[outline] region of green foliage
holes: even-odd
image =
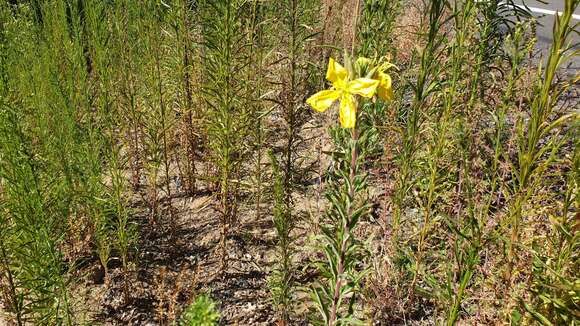
[[[519,241],[523,216],[523,209],[533,192],[543,180],[540,176],[556,161],[558,152],[566,140],[558,136],[563,124],[575,117],[575,113],[560,116],[556,119],[552,119],[552,113],[555,109],[560,95],[568,88],[569,84],[555,86],[554,82],[558,68],[566,57],[575,55],[574,51],[570,52],[567,43],[569,38],[574,32],[574,27],[570,23],[571,16],[580,2],[576,0],[567,0],[563,14],[555,20],[553,41],[544,72],[540,69],[537,75],[542,76],[534,87],[528,121],[518,120],[516,124],[517,154],[513,174],[514,179],[513,188],[514,198],[509,207],[509,220],[505,222],[505,227],[509,225],[510,235],[508,242],[508,255],[507,278],[511,279],[516,258],[516,245]]]
[[[578,27],[572,16],[580,0],[565,0],[565,11],[554,21],[552,46],[543,60],[535,60],[535,24],[529,12],[514,1],[436,0],[427,1],[365,0],[348,9],[349,1],[180,0],[154,1],[123,0],[107,1],[10,1],[0,2],[0,302],[10,324],[69,325],[95,322],[85,315],[108,305],[84,308],[82,299],[86,272],[96,270],[97,286],[113,291],[120,281],[126,305],[134,305],[134,276],[154,264],[137,260],[137,243],[150,244],[148,236],[164,231],[165,216],[170,217],[171,237],[179,237],[182,226],[197,220],[198,213],[184,214],[201,194],[215,204],[221,235],[218,257],[211,256],[198,266],[210,266],[221,257],[221,271],[227,271],[227,256],[245,252],[250,241],[231,235],[247,225],[269,227],[275,234],[273,241],[258,241],[264,257],[274,257],[274,265],[258,269],[266,275],[278,324],[301,323],[308,308],[313,324],[348,325],[365,322],[379,324],[412,324],[419,319],[438,324],[579,324],[578,262],[579,156],[576,88],[579,77],[559,76],[559,68],[579,54],[571,44]],[[357,32],[350,55],[393,59],[394,101],[386,103],[379,99],[358,101],[357,129],[330,128],[330,138],[319,137],[324,128],[303,100],[318,86],[332,46],[323,41],[350,37],[348,27]],[[180,325],[216,325],[220,318],[216,304],[204,294],[184,310]],[[304,216],[315,188],[327,198],[314,203],[327,214],[311,228]],[[176,291],[168,316],[182,309],[184,291]],[[312,256],[301,248],[313,235],[319,250]],[[299,301],[301,285],[310,286],[313,301]],[[345,63],[354,75],[370,77],[362,69]],[[349,9],[360,16],[344,19],[338,16]],[[148,233],[137,228],[149,219]],[[399,53],[410,54],[397,62]],[[328,161],[321,155],[330,149]]]
[[[283,175],[280,166],[272,152],[269,152],[272,164],[274,184],[273,186],[274,198],[274,202],[273,221],[277,236],[276,264],[269,280],[269,285],[272,296],[273,303],[279,314],[279,318],[285,322],[289,322],[289,316],[292,311],[294,295],[294,274],[293,257],[295,250],[291,233],[295,226],[295,224],[290,214],[291,208],[286,204],[286,200]]]
[[[320,316],[312,321],[326,325],[347,325],[357,322],[353,315],[357,294],[360,290],[361,280],[364,275],[361,264],[365,252],[362,245],[353,234],[359,220],[369,213],[369,207],[360,196],[364,193],[366,186],[366,175],[356,173],[361,161],[353,153],[358,150],[358,143],[355,139],[347,143],[346,148],[341,148],[336,150],[334,178],[329,180],[329,189],[326,196],[331,205],[327,212],[326,219],[321,226],[322,233],[319,237],[320,245],[325,259],[315,264],[322,277],[319,283],[312,286],[312,298]],[[352,163],[348,158],[352,156],[356,158]],[[362,139],[365,132],[361,132]]]
[[[301,132],[309,117],[309,112],[303,109],[303,99],[310,83],[309,63],[312,38],[312,25],[316,20],[315,16],[318,1],[292,0],[273,2],[265,6],[269,11],[268,17],[272,22],[267,30],[279,37],[271,46],[276,52],[272,59],[280,63],[279,86],[276,82],[268,85],[272,92],[267,95],[266,99],[274,103],[281,120],[283,131],[281,152],[277,155],[270,151],[273,181],[273,199],[274,203],[273,218],[277,236],[276,257],[277,261],[269,282],[273,302],[280,322],[289,323],[295,306],[295,275],[294,256],[295,250],[291,233],[297,223],[298,216],[295,212],[293,194],[299,187],[303,175],[301,163],[305,159],[298,154],[299,146],[305,141]],[[275,92],[280,92],[276,99],[271,95]],[[264,43],[269,39],[263,34]]]
[[[101,2],[66,3],[54,1],[43,3],[37,6],[1,4],[2,14],[11,19],[2,19],[3,45],[8,55],[2,58],[2,106],[0,172],[3,214],[3,270],[10,280],[12,310],[18,323],[27,322],[38,324],[74,324],[73,307],[67,288],[73,280],[69,271],[73,269],[79,256],[71,256],[71,251],[84,253],[91,248],[80,248],[65,240],[82,239],[88,233],[105,271],[113,248],[119,248],[126,264],[129,241],[121,239],[129,230],[123,192],[122,158],[117,154],[121,151],[113,133],[119,127],[110,92],[113,87],[114,72],[110,68],[116,57],[102,50],[109,46],[108,27],[101,18],[110,12]],[[110,172],[112,182],[108,185],[106,176]],[[119,224],[113,216],[119,216]]]
[[[532,318],[544,325],[568,324],[573,325],[579,322],[578,310],[580,303],[580,295],[578,280],[573,271],[578,270],[578,220],[572,212],[578,205],[578,187],[579,145],[577,137],[578,129],[578,112],[553,117],[553,112],[557,110],[559,97],[571,86],[567,83],[559,83],[555,81],[557,69],[566,58],[577,54],[566,45],[576,26],[571,24],[571,15],[578,7],[580,0],[566,0],[563,15],[556,18],[554,26],[554,37],[545,69],[538,72],[539,81],[533,90],[533,98],[529,120],[525,123],[521,120],[517,122],[518,156],[514,166],[516,181],[514,185],[515,197],[510,209],[511,236],[508,243],[509,255],[508,276],[512,276],[512,269],[517,259],[515,243],[519,243],[521,226],[524,222],[523,208],[544,181],[543,174],[559,161],[557,154],[566,145],[573,147],[573,156],[564,162],[571,170],[564,176],[566,181],[561,194],[563,200],[554,213],[550,213],[549,218],[551,230],[546,240],[547,247],[540,248],[536,242],[530,250],[534,256],[533,265],[533,280],[531,290],[533,296],[532,305],[524,299],[520,301],[524,309],[531,314]],[[567,121],[572,121],[569,131],[570,135],[576,135],[569,138],[562,134]]]
[[[2,65],[4,80],[1,109],[0,176],[2,186],[3,228],[3,269],[11,280],[12,309],[18,323],[31,322],[37,324],[73,324],[73,311],[67,286],[71,280],[63,251],[71,216],[79,216],[97,206],[94,202],[95,180],[86,177],[99,168],[90,163],[92,146],[89,134],[90,128],[79,127],[77,118],[88,113],[89,88],[87,82],[87,64],[81,40],[83,19],[77,14],[67,20],[66,9],[62,3],[47,3],[42,7],[44,27],[36,30],[28,6],[15,8],[18,19],[3,20],[4,42],[8,55]],[[3,4],[2,11],[7,14],[13,12]],[[75,14],[77,7],[69,8]]]
[[[419,148],[421,126],[426,103],[439,87],[436,77],[439,73],[440,67],[437,61],[441,59],[442,43],[441,29],[443,24],[443,13],[445,1],[441,0],[429,1],[428,13],[428,29],[424,37],[426,42],[425,47],[420,53],[419,66],[416,75],[416,80],[411,86],[413,97],[410,107],[400,108],[398,114],[401,118],[401,125],[398,129],[402,140],[401,147],[398,151],[395,161],[397,168],[396,184],[394,194],[394,202],[395,208],[393,222],[393,241],[396,245],[398,240],[402,215],[406,205],[408,195],[412,187],[414,176],[413,172],[416,167],[416,155]]]
[[[246,105],[250,107],[249,114],[253,123],[249,134],[249,138],[253,144],[252,148],[248,151],[255,152],[253,183],[253,187],[255,195],[255,208],[256,219],[260,219],[262,212],[262,194],[264,187],[264,171],[263,166],[264,142],[267,129],[264,124],[264,117],[269,113],[265,111],[263,98],[266,94],[266,60],[272,45],[265,36],[269,29],[269,24],[266,24],[269,12],[269,6],[257,0],[254,0],[251,6],[249,21],[247,24],[248,50],[249,54],[248,58],[251,69],[247,69],[246,98]]]
[[[378,0],[364,0],[361,15],[359,29],[359,36],[358,55],[365,57],[377,57],[387,55],[393,55],[397,49],[393,47],[393,40],[392,39],[395,35],[394,31],[397,16],[400,14],[402,7],[402,1]]]
[[[368,174],[361,169],[376,137],[376,129],[364,123],[360,123],[351,130],[333,126],[331,133],[335,148],[332,154],[332,164],[328,173],[326,198],[330,204],[321,227],[321,233],[316,239],[325,259],[314,262],[322,278],[311,286],[311,296],[317,313],[311,322],[322,325],[349,325],[362,323],[356,313],[358,309],[356,305],[364,277],[367,273],[364,263],[367,252],[364,245],[354,236],[359,222],[370,214],[371,207],[367,200]],[[351,72],[351,76],[366,76],[368,71],[356,62],[352,68],[348,58],[345,58],[346,66]],[[364,111],[359,109],[359,119]],[[360,108],[365,105],[361,98]]]
[[[237,219],[239,183],[235,181],[239,176],[242,160],[246,151],[245,142],[249,132],[251,112],[244,102],[246,87],[248,80],[244,79],[244,70],[247,66],[248,60],[246,49],[245,34],[242,15],[246,9],[244,1],[233,0],[221,1],[208,0],[201,4],[201,12],[203,24],[202,29],[204,52],[203,60],[205,81],[203,88],[203,95],[208,108],[205,113],[208,123],[206,127],[213,161],[218,170],[219,190],[219,212],[221,216],[220,224],[222,228],[220,244],[222,251],[222,272],[227,266],[227,250],[226,245],[230,228],[235,226]]]
[[[283,84],[281,89],[282,101],[276,100],[283,120],[285,132],[283,152],[280,160],[284,181],[284,189],[285,205],[291,208],[291,194],[296,188],[297,178],[300,177],[297,165],[301,158],[297,156],[297,147],[303,139],[300,133],[301,129],[307,120],[307,111],[301,109],[304,104],[302,100],[309,87],[308,61],[309,57],[307,53],[312,36],[311,28],[313,13],[317,1],[292,0],[278,2],[273,9],[277,18],[276,26],[282,41],[280,45],[284,54],[281,78]],[[290,219],[293,212],[289,211]]]
[[[579,266],[580,258],[578,253],[580,248],[580,237],[577,231],[579,221],[574,216],[573,210],[578,209],[580,202],[578,194],[580,182],[580,146],[577,138],[575,145],[574,155],[569,163],[570,169],[567,176],[566,187],[563,191],[564,200],[556,215],[549,216],[552,228],[547,244],[548,248],[539,247],[537,243],[533,249],[534,258],[533,267],[533,282],[530,290],[534,296],[531,303],[523,301],[521,303],[525,310],[529,312],[535,320],[544,325],[551,325],[564,324],[573,325],[580,322],[580,317],[578,313],[580,306],[580,292],[579,281],[575,274]],[[577,122],[570,132],[578,132]]]
[[[527,294],[518,291],[526,286],[514,280],[530,273],[521,260],[523,253],[538,255],[529,244],[545,238],[527,235],[525,240],[520,238],[522,224],[528,231],[531,227],[526,220],[540,218],[535,213],[522,213],[525,206],[553,197],[545,195],[542,189],[552,182],[548,176],[540,176],[540,172],[552,171],[560,161],[561,151],[571,138],[563,133],[574,116],[557,109],[558,96],[567,90],[568,83],[553,84],[554,72],[566,51],[553,50],[536,90],[529,97],[529,115],[520,111],[528,108],[518,92],[524,84],[525,63],[534,46],[529,23],[514,24],[502,13],[514,9],[507,4],[494,5],[472,1],[442,2],[432,1],[427,4],[425,15],[429,22],[425,35],[425,47],[419,53],[416,71],[405,72],[402,77],[411,75],[413,100],[399,108],[395,130],[399,131],[400,140],[392,147],[397,154],[395,175],[397,179],[393,199],[394,206],[393,229],[396,249],[401,252],[407,273],[395,274],[393,283],[410,292],[410,299],[402,309],[412,308],[416,293],[435,304],[436,315],[445,312],[448,325],[470,317],[470,304],[466,299],[475,291],[486,289],[487,278],[477,271],[488,259],[483,253],[505,246],[507,250],[503,262],[515,261],[504,265],[500,259],[495,268],[510,270],[510,266],[517,265],[517,277],[507,271],[497,286],[503,289],[504,296],[496,298],[504,305],[503,318],[509,319],[515,303]],[[555,46],[565,45],[569,23],[559,21],[555,30]],[[493,62],[505,68],[502,81],[484,69]],[[488,87],[499,84],[499,100],[495,104],[485,97],[493,93]],[[480,136],[484,135],[492,151],[477,153],[483,145]],[[502,220],[499,232],[492,230],[493,219]],[[530,15],[516,7],[515,15],[523,19]],[[447,16],[443,8],[449,4],[453,15]],[[525,180],[526,187],[518,187],[520,180]],[[411,234],[411,237],[399,238],[399,234]],[[534,308],[525,302],[527,311]],[[518,144],[516,154],[512,145]],[[520,124],[509,124],[520,119]]]
[[[187,307],[182,314],[179,324],[181,326],[210,326],[217,325],[220,318],[220,314],[216,310],[216,303],[208,296],[203,294],[196,297],[194,302]]]

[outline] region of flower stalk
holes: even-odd
[[[358,137],[358,133],[355,124],[351,131],[351,144],[352,148],[351,152],[350,169],[348,187],[348,196],[352,202],[355,196],[355,187],[354,187],[357,170],[358,148],[357,149]],[[337,311],[339,306],[343,283],[343,279],[342,277],[338,277],[335,282],[335,289],[332,303],[331,314],[328,325],[335,325],[337,318]],[[338,274],[341,276],[344,272],[346,253],[348,249],[349,237],[344,237],[341,244],[340,257],[338,268]],[[352,216],[352,205],[348,205],[348,209],[347,216]],[[345,226],[345,234],[349,234],[350,230],[348,222]]]
[[[364,123],[357,127],[357,120],[363,116],[364,101],[360,101],[357,97],[372,98],[377,94],[379,98],[386,100],[381,95],[390,94],[390,90],[383,87],[390,87],[390,77],[384,72],[392,65],[360,57],[352,66],[347,56],[346,68],[331,59],[326,76],[333,86],[331,89],[322,91],[309,98],[306,102],[318,111],[325,111],[336,101],[340,101],[340,125],[346,129],[334,128],[330,130],[337,148],[333,157],[336,169],[332,171],[329,182],[330,186],[327,196],[331,206],[327,212],[328,219],[322,226],[321,246],[327,260],[316,264],[325,279],[312,287],[313,300],[321,315],[323,324],[328,326],[352,324],[354,317],[354,306],[362,279],[365,275],[363,266],[364,251],[353,233],[360,219],[369,214],[370,206],[360,198],[367,186],[366,175],[359,173],[359,162],[364,158],[365,148],[363,140],[369,138]],[[351,79],[352,75],[360,78]]]

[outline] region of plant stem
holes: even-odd
[[[20,326],[24,325],[22,319],[22,312],[18,301],[14,279],[9,263],[7,254],[4,246],[4,242],[0,242],[0,246],[2,257],[2,266],[5,270],[4,272],[8,281],[8,284],[11,298],[10,299],[12,302],[14,311],[16,315],[17,325]]]
[[[351,57],[354,57],[354,52],[356,44],[356,35],[360,12],[360,6],[361,0],[356,0],[356,6],[353,27],[351,45]]]
[[[195,175],[196,171],[195,153],[197,145],[195,138],[193,110],[193,97],[191,87],[190,65],[191,63],[189,44],[190,39],[189,36],[190,30],[188,1],[183,1],[183,11],[182,16],[185,38],[183,41],[183,64],[184,74],[183,79],[186,97],[186,102],[187,144],[188,169],[187,174],[188,179],[187,183],[189,195],[194,196],[196,189],[196,179]]]
[[[340,257],[337,268],[337,276],[334,287],[334,291],[330,317],[328,321],[328,326],[332,326],[336,323],[337,317],[337,313],[341,290],[343,285],[343,281],[342,277],[344,273],[344,269],[346,254],[348,247],[348,242],[350,238],[350,231],[349,226],[352,213],[352,205],[355,195],[355,181],[357,170],[358,150],[357,146],[358,142],[358,132],[356,126],[352,128],[351,135],[351,153],[350,168],[348,189],[349,203],[347,209],[347,215],[348,219],[345,224],[343,229],[343,233],[340,251]]]

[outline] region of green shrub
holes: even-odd
[[[194,302],[185,309],[181,317],[179,324],[181,326],[200,326],[217,325],[220,316],[216,309],[216,304],[209,296],[205,295],[199,295]]]

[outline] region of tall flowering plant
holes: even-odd
[[[361,270],[363,251],[353,232],[361,218],[369,213],[370,205],[361,197],[366,185],[366,174],[358,172],[359,163],[364,156],[365,148],[360,146],[359,135],[366,131],[357,129],[357,120],[360,116],[364,101],[378,100],[389,101],[393,96],[391,76],[386,72],[393,66],[384,60],[373,60],[366,58],[358,58],[353,65],[347,56],[345,66],[330,58],[326,78],[331,84],[331,88],[317,93],[306,100],[315,111],[324,112],[337,103],[339,107],[339,122],[342,127],[350,129],[350,140],[342,150],[342,154],[333,158],[338,164],[337,178],[331,180],[327,197],[332,206],[326,212],[327,218],[321,227],[320,246],[326,259],[315,263],[323,278],[311,287],[313,300],[319,315],[312,322],[321,325],[351,325],[359,322],[353,317],[354,305],[362,278],[364,274]]]

